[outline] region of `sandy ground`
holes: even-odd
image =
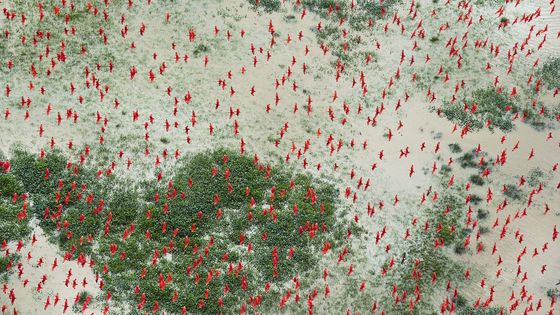
[[[13,266],[14,271],[10,276],[1,294],[3,303],[7,303],[9,309],[15,309],[19,314],[101,314],[101,310],[95,308],[95,301],[93,298],[88,308],[82,313],[82,307],[76,308],[77,312],[72,307],[75,303],[76,295],[84,291],[94,298],[100,293],[98,281],[88,264],[83,265],[74,260],[64,260],[64,255],[60,255],[57,246],[51,243],[40,227],[36,227],[31,234],[35,236],[36,242],[27,242],[19,251],[21,261]],[[17,244],[12,244],[7,249],[11,252],[17,252]],[[12,304],[11,300],[12,293],[16,298]],[[64,305],[68,306],[66,311]]]

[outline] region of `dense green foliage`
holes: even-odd
[[[520,107],[516,105],[512,99],[508,98],[505,94],[496,92],[492,87],[487,89],[480,89],[473,92],[471,98],[466,100],[459,105],[454,105],[448,104],[443,107],[443,114],[450,120],[458,123],[462,126],[468,125],[471,130],[477,130],[486,126],[488,119],[492,123],[487,127],[491,130],[497,128],[503,131],[511,131],[513,127],[512,118],[515,113],[521,112]],[[477,105],[476,109],[473,113],[471,109],[473,104]],[[463,109],[463,103],[468,105],[467,110]]]
[[[30,233],[30,229],[28,225],[29,221],[29,216],[27,213],[28,206],[29,204],[27,200],[23,201],[22,191],[21,187],[13,175],[9,173],[7,174],[0,174],[0,244],[22,240]],[[13,264],[14,257],[3,257],[0,260],[0,274],[5,273],[11,259]]]
[[[58,240],[60,248],[76,257],[81,254],[90,254],[95,262],[94,270],[103,275],[104,290],[112,292],[114,302],[129,305],[133,301],[150,310],[156,301],[161,309],[178,314],[184,305],[189,310],[213,313],[239,308],[258,296],[262,308],[277,307],[284,284],[295,276],[302,277],[317,272],[323,246],[329,241],[335,249],[344,239],[334,239],[345,231],[335,216],[337,191],[330,185],[318,182],[306,175],[294,174],[289,170],[254,163],[252,159],[230,151],[221,150],[194,155],[179,162],[172,177],[166,182],[148,182],[136,187],[112,176],[98,178],[96,172],[65,161],[59,152],[49,152],[42,160],[21,150],[13,150],[13,174],[36,203],[33,209],[43,228]],[[273,255],[277,255],[277,266],[273,264]],[[270,289],[266,290],[263,283],[270,283]],[[220,297],[223,302],[222,308],[217,304]],[[141,294],[134,294],[135,285]],[[146,303],[141,304],[143,293]]]
[[[552,88],[560,88],[560,57],[556,57],[551,59],[544,63],[541,69],[540,74],[542,81],[547,87]]]

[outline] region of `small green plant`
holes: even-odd
[[[284,21],[288,22],[292,22],[296,20],[296,19],[295,15],[291,14],[284,16]]]
[[[467,306],[467,302],[468,302],[466,298],[460,294],[458,294],[456,300],[456,304],[458,308],[462,308],[466,306]]]
[[[12,205],[4,204],[0,204],[0,242],[7,241],[7,242],[12,241],[19,240],[26,236],[30,232],[30,228],[27,226],[28,222],[28,217],[20,217],[22,209],[18,207]],[[21,207],[22,203],[21,202],[17,204]]]
[[[5,256],[0,256],[0,275],[5,274],[3,273],[7,272],[7,268],[10,260],[10,258]]]
[[[465,247],[463,245],[459,244],[455,244],[453,248],[454,248],[454,252],[459,255],[461,255],[465,253],[466,251]]]
[[[506,184],[506,191],[504,191],[504,195],[505,195],[509,198],[513,199],[514,200],[521,200],[523,196],[523,191],[517,186],[513,184]]]
[[[549,298],[559,298],[560,296],[560,290],[556,288],[549,288],[546,293]]]
[[[484,184],[484,180],[483,179],[480,175],[476,174],[474,174],[470,176],[469,179],[470,182],[476,185],[481,186]]]
[[[450,151],[453,153],[461,153],[462,151],[462,149],[458,143],[453,143],[449,144]]]
[[[490,307],[484,308],[480,307],[476,308],[476,309],[472,307],[472,303],[467,302],[465,306],[458,309],[457,312],[458,315],[495,315],[500,313],[500,308],[494,307]]]
[[[472,168],[477,167],[477,163],[474,161],[475,155],[474,157],[474,152],[467,152],[463,154],[458,160],[462,168]]]
[[[84,305],[87,298],[90,297],[90,293],[84,290],[84,291],[79,292],[78,297],[79,295],[79,300],[74,304],[72,306],[72,310],[77,313],[81,313],[82,311],[83,305]]]
[[[472,194],[471,197],[470,202],[474,204],[474,205],[478,205],[482,200],[483,199],[479,196],[475,194]]]
[[[209,47],[206,45],[202,43],[200,43],[196,45],[193,51],[193,55],[196,57],[198,57],[202,55],[203,54],[207,53],[209,51]]]
[[[484,209],[478,209],[477,214],[477,218],[482,220],[486,219],[489,215],[489,211]]]
[[[539,168],[533,168],[529,173],[527,178],[527,182],[531,187],[535,187],[544,182],[545,180],[545,173]]]

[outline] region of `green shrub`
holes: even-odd
[[[527,183],[532,187],[536,187],[545,180],[545,173],[539,168],[535,168],[530,171],[527,177]]]
[[[488,118],[493,122],[489,127],[490,131],[496,128],[506,132],[511,131],[513,127],[512,119],[512,115],[516,113],[521,112],[521,108],[503,93],[497,93],[494,88],[488,88],[474,91],[470,99],[465,100],[458,105],[446,104],[443,108],[444,115],[450,120],[458,123],[462,126],[468,125],[471,130],[477,130],[482,128],[486,125]],[[475,112],[471,113],[470,108],[473,103],[477,103],[477,108]],[[469,109],[463,110],[463,103],[469,104]],[[506,111],[506,107],[511,107],[510,111]]]
[[[462,308],[466,306],[467,306],[467,299],[463,296],[460,294],[458,294],[456,300],[456,304],[458,308]]]
[[[495,315],[500,313],[500,309],[496,307],[488,307],[484,309],[481,307],[479,307],[475,309],[472,307],[472,303],[467,302],[466,306],[459,308],[458,307],[457,314],[460,315]]]
[[[6,174],[0,174],[0,197],[12,197],[14,193],[21,194],[22,191],[20,186],[16,179],[12,175]]]
[[[19,207],[9,204],[0,204],[0,243],[5,240],[9,242],[21,239],[25,237],[30,231],[30,229],[27,224],[28,222],[28,218],[26,218],[19,220],[17,215],[23,210],[20,208],[23,204],[19,203],[18,204]]]
[[[54,181],[53,178],[59,179],[66,166],[66,162],[62,155],[55,151],[49,154],[47,154],[43,160],[39,160],[38,157],[32,155],[22,150],[16,149],[12,154],[13,157],[11,161],[13,166],[11,172],[22,184],[26,192],[42,194],[43,195],[53,193],[56,189],[57,182]],[[46,169],[49,169],[49,180],[45,179]]]
[[[281,0],[260,0],[258,6],[257,5],[257,1],[255,0],[248,0],[250,4],[252,4],[255,9],[262,8],[263,8],[265,12],[274,12],[279,10],[281,6]]]
[[[523,196],[523,192],[518,186],[511,184],[506,184],[506,189],[507,189],[504,193],[507,197],[512,199],[515,200],[521,200]]]
[[[449,147],[452,153],[461,153],[462,151],[462,149],[458,143],[453,143],[449,144]]]
[[[489,211],[484,209],[478,209],[477,214],[477,218],[482,220],[487,218],[489,215]]]
[[[209,47],[206,45],[202,43],[200,43],[196,45],[193,51],[193,55],[196,57],[198,57],[202,55],[203,54],[207,53],[209,51]]]
[[[559,290],[556,288],[551,288],[546,291],[548,297],[551,298],[553,297],[558,298],[560,297],[560,290]]]
[[[459,162],[462,168],[474,168],[478,167],[478,163],[475,160],[475,155],[474,151],[470,150],[472,151],[466,152],[461,156],[458,159]]]
[[[470,202],[474,204],[474,205],[478,205],[482,200],[483,199],[479,196],[475,194],[472,194],[471,197]]]
[[[560,83],[558,79],[560,76],[560,57],[555,57],[545,62],[541,68],[539,72],[543,83],[550,88],[560,88]]]
[[[400,247],[393,249],[397,253],[390,256],[406,255],[402,262],[387,273],[381,283],[376,284],[385,289],[387,299],[380,301],[388,314],[431,314],[435,306],[429,303],[417,304],[412,311],[408,309],[408,303],[400,303],[395,305],[394,301],[391,297],[393,284],[396,284],[400,293],[404,291],[413,292],[418,287],[422,292],[423,297],[429,300],[437,290],[444,290],[444,282],[439,279],[459,278],[463,272],[462,266],[453,260],[450,255],[452,249],[457,254],[462,254],[466,252],[463,243],[467,235],[473,231],[465,227],[466,212],[462,190],[454,186],[443,190],[441,195],[436,204],[422,211],[424,217],[420,220],[429,222],[430,228],[425,232],[423,226],[415,228],[406,242]],[[443,241],[443,248],[434,248],[435,240]],[[436,273],[438,281],[434,286],[431,281],[433,273]],[[420,277],[414,279],[413,272],[415,268]],[[388,258],[384,265],[386,269],[391,258]],[[418,268],[414,267],[417,259],[419,263]]]
[[[1,256],[0,257],[0,275],[1,275],[6,272],[7,272],[7,267],[9,263],[10,258],[3,255]]]
[[[484,180],[483,179],[480,175],[476,174],[474,174],[470,176],[469,179],[470,182],[476,185],[481,186],[484,184]]]

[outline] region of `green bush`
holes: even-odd
[[[550,88],[560,88],[560,83],[558,79],[560,76],[560,57],[556,57],[551,59],[544,63],[539,72],[543,83]]]
[[[481,307],[479,307],[475,309],[471,306],[473,304],[471,303],[467,303],[466,306],[457,309],[457,314],[460,315],[495,315],[500,313],[500,308],[494,307],[488,307],[484,309]]]
[[[486,156],[486,153],[482,152],[480,152],[477,156],[474,149],[467,152],[466,152],[458,158],[458,162],[459,162],[462,168],[476,168],[482,170],[488,167],[489,165],[488,161],[486,160],[483,161],[482,164],[479,164],[478,158],[482,156]]]
[[[482,200],[483,199],[479,196],[475,194],[472,194],[471,197],[470,202],[474,204],[474,205],[478,205]]]
[[[193,55],[196,57],[198,57],[208,52],[209,51],[209,47],[206,45],[202,43],[200,43],[196,45],[193,51]],[[162,138],[162,142],[165,143],[163,139],[165,138]]]
[[[482,220],[485,219],[489,216],[489,211],[487,210],[482,209],[478,209],[477,214],[477,218]]]
[[[387,299],[380,301],[386,312],[392,314],[430,314],[436,311],[433,305],[428,302],[415,305],[414,309],[410,311],[408,303],[395,304],[392,295],[393,284],[397,285],[400,295],[403,291],[412,292],[418,287],[422,292],[423,299],[429,300],[437,290],[444,290],[444,282],[439,279],[451,279],[460,277],[463,272],[462,266],[449,256],[453,250],[457,254],[462,254],[466,252],[463,244],[466,236],[473,231],[465,227],[466,215],[466,207],[462,190],[454,186],[443,190],[441,195],[436,204],[422,211],[423,217],[419,220],[429,222],[429,228],[426,232],[422,225],[413,229],[409,238],[403,246],[390,250],[397,252],[390,256],[404,257],[399,265],[388,271],[381,283],[376,284],[385,289]],[[436,240],[443,243],[443,248],[433,248]],[[438,281],[434,286],[431,281],[433,273],[436,273]],[[389,257],[383,267],[387,268],[390,259]],[[413,277],[413,270],[416,270],[418,277]],[[418,267],[414,267],[417,259],[419,263]]]
[[[260,0],[258,6],[257,5],[257,1],[255,0],[248,0],[250,4],[252,4],[255,9],[262,8],[267,12],[274,12],[279,10],[281,6],[281,0]]]
[[[506,184],[506,189],[507,189],[504,193],[507,197],[512,199],[515,200],[521,200],[523,196],[523,192],[518,186],[511,184]]]
[[[521,108],[517,105],[506,95],[502,93],[497,93],[494,88],[487,88],[474,91],[470,99],[465,100],[458,105],[446,104],[443,108],[444,115],[450,120],[458,123],[463,126],[469,125],[470,130],[477,130],[482,128],[486,125],[488,118],[493,122],[489,127],[490,131],[496,128],[506,132],[513,130],[512,115],[516,113],[521,112]],[[474,102],[478,105],[475,112],[471,114],[470,107]],[[463,103],[470,105],[466,112],[463,110]],[[511,107],[510,111],[506,111],[506,107]]]
[[[7,272],[7,267],[9,263],[10,258],[3,255],[1,256],[0,257],[0,275],[1,275],[6,272]]]
[[[12,154],[13,157],[11,161],[13,166],[11,171],[14,175],[22,184],[26,192],[43,195],[53,193],[56,189],[57,181],[56,184],[53,178],[58,179],[66,167],[66,162],[62,155],[56,151],[51,154],[47,154],[43,160],[39,160],[38,157],[32,155],[23,150],[16,149]],[[45,174],[47,169],[50,171],[49,180],[45,179]]]
[[[452,153],[461,153],[462,151],[462,149],[458,143],[453,143],[449,144],[449,147]]]
[[[0,174],[0,197],[12,197],[14,193],[21,194],[22,191],[20,186],[16,179],[11,175],[7,174]]]
[[[30,232],[30,228],[28,226],[28,218],[18,219],[18,214],[23,210],[20,208],[22,204],[18,202],[17,206],[9,204],[0,204],[0,243],[5,240],[9,242],[9,241],[13,241],[18,240],[23,238]]]
[[[559,290],[556,288],[551,288],[546,291],[548,297],[551,298],[553,297],[558,298],[560,297],[560,290]]]
[[[546,176],[545,175],[544,171],[543,171],[539,168],[535,168],[530,171],[527,177],[527,183],[532,187],[536,187],[542,182],[544,182]]]
[[[474,174],[470,176],[469,179],[470,182],[476,185],[481,186],[484,184],[484,180],[483,179],[480,175],[476,174]]]

